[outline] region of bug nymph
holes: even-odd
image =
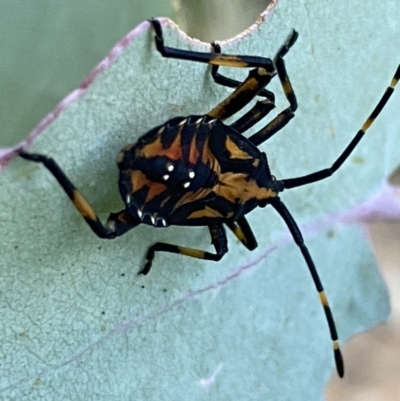
[[[174,118],[165,125],[155,128],[144,136],[134,145],[122,151],[118,158],[118,166],[120,170],[119,186],[122,197],[130,214],[140,219],[142,223],[159,227],[170,225],[207,225],[225,222],[229,219],[233,222],[253,209],[260,204],[265,205],[270,197],[276,197],[278,192],[283,189],[283,184],[272,180],[265,154],[230,127],[215,119],[205,116],[190,116],[185,118]]]
[[[257,248],[257,243],[245,215],[258,206],[263,207],[270,204],[284,220],[303,256],[318,292],[330,331],[337,371],[341,378],[344,374],[344,367],[334,320],[324,290],[313,261],[295,221],[278,194],[284,190],[301,186],[327,178],[337,171],[354,149],[383,108],[393,92],[400,76],[400,65],[389,86],[373,111],[337,160],[329,167],[301,177],[277,180],[270,173],[266,155],[256,147],[279,131],[292,119],[297,108],[297,101],[285,67],[284,57],[296,41],[298,35],[295,30],[273,59],[261,57],[228,55],[222,54],[219,44],[212,43],[213,51],[209,53],[187,51],[166,47],[164,43],[161,24],[158,20],[149,20],[155,32],[155,46],[163,57],[212,64],[211,74],[215,82],[235,89],[228,97],[203,116],[176,117],[146,133],[135,144],[126,146],[118,156],[117,161],[120,172],[119,189],[126,208],[116,213],[111,213],[106,224],[102,224],[94,211],[53,159],[43,155],[29,153],[22,149],[18,152],[22,158],[35,162],[43,163],[58,181],[95,234],[101,238],[111,239],[122,235],[140,224],[145,224],[160,228],[171,225],[186,226],[208,226],[215,253],[158,242],[149,247],[146,257],[147,261],[140,273],[147,274],[150,270],[156,252],[171,252],[202,259],[219,261],[228,250],[224,224],[233,232],[242,244],[250,250]],[[274,94],[265,88],[276,75],[278,77],[289,105],[260,130],[247,138],[243,134],[262,119],[275,107]],[[247,78],[241,83],[217,73],[219,66],[252,68]],[[229,125],[223,123],[257,96],[263,98],[238,120]]]

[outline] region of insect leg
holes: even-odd
[[[229,126],[238,132],[243,133],[249,129],[258,122],[266,116],[275,108],[275,104],[268,99],[261,101],[257,101],[255,105],[247,112],[241,117]]]
[[[302,186],[327,178],[336,172],[342,165],[361,140],[365,133],[369,128],[382,110],[391,96],[397,83],[400,79],[400,65],[399,65],[389,85],[378,103],[361,128],[342,153],[332,165],[332,166],[304,176],[282,180],[283,185],[287,189]]]
[[[260,96],[266,97],[266,99],[262,101],[258,101],[254,107],[231,125],[232,128],[241,133],[247,130],[257,122],[266,116],[269,112],[275,108],[275,97],[273,93],[264,88],[257,94]],[[215,82],[218,84],[232,88],[236,88],[242,83],[235,80],[224,76],[218,73],[219,65],[212,65],[211,74]],[[215,53],[221,53],[221,46],[213,41],[211,44]]]
[[[242,56],[222,54],[214,52],[196,52],[167,47],[164,44],[161,25],[158,20],[153,19],[149,21],[152,24],[156,34],[155,39],[157,50],[165,57],[207,63],[212,65],[242,68],[250,68],[255,67],[249,74],[245,81],[238,86],[234,92],[207,114],[211,117],[223,120],[231,116],[241,109],[253,99],[270,81],[276,74],[276,70],[273,61],[269,58],[253,56]]]
[[[294,29],[287,43],[282,46],[275,58],[274,64],[283,88],[286,97],[289,101],[290,107],[282,112],[270,123],[269,128],[272,133],[267,132],[267,137],[263,140],[264,130],[257,133],[253,140],[256,145],[267,139],[289,122],[294,115],[293,114],[297,107],[297,102],[290,81],[286,72],[285,64],[283,58],[294,44],[298,37],[298,33]],[[262,119],[274,108],[274,96],[272,92],[268,91],[264,88],[270,81],[263,83],[262,89],[256,86],[252,89],[259,95],[265,96],[266,100],[257,103],[252,109],[230,126],[241,134]],[[230,116],[245,106],[251,99],[245,88],[239,91],[240,85],[235,92],[210,112],[209,115],[226,113]],[[213,65],[211,73],[215,81],[223,85],[233,87],[237,86],[238,82],[224,76],[218,74],[219,65]],[[257,69],[250,73],[248,78],[243,82],[243,86],[248,81],[248,85],[253,85],[251,82],[251,75],[254,71],[261,72]],[[220,52],[220,46],[212,42],[215,52]],[[240,108],[234,108],[236,103],[240,102],[240,98],[243,102]],[[262,82],[259,76],[258,80],[260,85]],[[229,104],[233,101],[233,105]],[[231,108],[234,112],[230,112]],[[256,139],[259,143],[255,143]]]
[[[96,235],[101,238],[111,239],[121,235],[133,228],[140,223],[140,220],[133,218],[129,213],[124,210],[117,213],[110,214],[107,222],[104,226],[92,208],[53,159],[43,155],[30,153],[20,149],[19,154],[24,159],[38,163],[42,163],[53,175],[57,180],[69,197],[76,208]]]
[[[212,77],[215,83],[219,84],[226,87],[235,88],[241,84],[241,82],[227,77],[222,75],[218,73],[219,65],[212,65],[211,72]],[[274,103],[275,99],[273,92],[266,90],[264,87],[257,95],[265,97]],[[215,42],[210,42],[214,53],[221,53],[221,48],[219,44]]]
[[[147,261],[143,269],[138,273],[145,275],[150,271],[155,254],[155,252],[165,252],[176,253],[196,258],[215,261],[219,261],[228,251],[226,234],[222,224],[218,224],[209,226],[210,233],[212,241],[212,245],[215,247],[216,252],[215,254],[197,249],[189,248],[160,242],[153,245],[148,249],[146,257]]]
[[[279,131],[292,119],[297,108],[297,100],[291,83],[286,70],[285,63],[283,58],[294,44],[298,38],[298,34],[294,29],[293,32],[287,43],[282,46],[275,59],[275,64],[279,79],[281,83],[285,96],[289,103],[289,107],[284,110],[280,113],[261,130],[249,137],[249,139],[253,144],[258,145],[272,137],[275,133]]]
[[[284,220],[297,246],[299,247],[310,272],[314,283],[320,297],[320,301],[323,307],[330,332],[332,342],[336,367],[339,377],[343,377],[344,373],[344,364],[338,341],[338,337],[336,327],[330,307],[316,268],[309,252],[304,242],[300,229],[290,213],[279,197],[271,198],[270,203]]]
[[[243,245],[248,249],[252,251],[257,248],[258,244],[253,233],[249,224],[244,216],[241,216],[235,223],[229,222],[226,223],[227,225]]]
[[[148,20],[152,25],[156,33],[155,40],[157,49],[163,57],[207,63],[212,65],[244,68],[253,67],[265,69],[264,74],[269,75],[275,75],[275,70],[274,65],[271,59],[257,56],[245,56],[229,55],[212,52],[198,52],[166,47],[164,44],[162,29],[160,22],[155,19]]]

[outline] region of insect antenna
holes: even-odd
[[[316,288],[319,294],[320,300],[323,307],[330,332],[332,342],[337,373],[341,379],[344,375],[344,364],[338,341],[338,336],[335,323],[333,317],[329,304],[316,268],[311,256],[304,242],[300,229],[289,211],[279,197],[271,199],[271,204],[274,208],[284,220],[296,244],[300,249],[310,272]]]
[[[330,168],[323,169],[313,173],[299,177],[281,180],[283,183],[285,188],[288,189],[305,185],[327,178],[336,172],[342,165],[358,144],[380,113],[393,93],[396,86],[400,79],[400,65],[399,65],[389,85],[373,111],[365,121],[363,125],[342,153],[332,165]]]

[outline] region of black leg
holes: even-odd
[[[149,20],[156,32],[155,41],[157,49],[163,57],[207,63],[212,65],[233,67],[242,68],[254,67],[259,68],[264,68],[267,73],[275,73],[275,69],[271,59],[257,56],[246,56],[228,55],[212,52],[200,52],[190,51],[167,47],[165,46],[160,22],[155,19]]]
[[[217,66],[223,66],[241,68],[250,68],[255,67],[249,74],[245,81],[239,85],[233,93],[226,99],[209,112],[207,114],[208,116],[222,120],[231,116],[241,109],[253,99],[270,81],[276,74],[275,66],[272,60],[268,58],[253,56],[242,56],[221,54],[213,52],[207,53],[189,51],[166,47],[164,44],[161,25],[158,20],[152,20],[148,21],[153,25],[156,34],[155,39],[157,49],[163,57],[180,59],[206,63]]]
[[[218,65],[212,65],[211,72],[212,77],[216,83],[226,87],[235,88],[239,86],[242,83],[240,82],[222,75],[218,73],[219,67]],[[264,88],[257,95],[265,97],[268,99],[274,104],[275,98],[273,92],[269,91]],[[221,53],[221,49],[220,45],[215,42],[210,42],[214,53]]]
[[[275,133],[279,131],[292,119],[297,108],[297,100],[285,67],[284,57],[297,40],[298,36],[298,32],[294,31],[293,32],[287,43],[281,48],[276,57],[275,62],[277,73],[285,95],[289,103],[289,107],[284,110],[280,113],[265,127],[256,133],[252,135],[249,139],[253,144],[258,145],[272,137]]]
[[[331,167],[300,177],[281,180],[285,188],[287,189],[305,185],[328,178],[330,176],[338,170],[358,144],[362,138],[384,107],[394,91],[394,89],[400,78],[400,65],[399,65],[391,82],[375,108],[356,135],[338,158],[332,165]]]
[[[234,129],[239,133],[243,133],[249,129],[258,122],[266,116],[275,108],[275,104],[268,99],[261,101],[257,101],[253,108],[251,109],[236,121],[229,126]]]
[[[262,101],[258,101],[254,107],[231,125],[232,128],[241,133],[242,133],[252,127],[256,123],[267,115],[271,110],[275,108],[275,97],[273,93],[264,88],[257,94],[260,96],[266,97],[266,99]],[[213,65],[211,70],[211,74],[215,82],[221,85],[236,89],[242,83],[240,82],[224,76],[218,73],[219,66]],[[212,41],[211,44],[215,53],[221,53],[220,45]]]
[[[316,268],[309,252],[305,244],[301,233],[295,221],[286,207],[278,197],[276,198],[271,198],[271,204],[284,220],[297,246],[299,247],[310,272],[316,288],[319,294],[320,300],[323,307],[328,324],[333,345],[334,354],[337,372],[340,377],[343,377],[344,373],[344,364],[338,341],[338,337],[336,328],[330,307]]]
[[[220,120],[224,120],[230,117],[239,111],[254,99],[258,94],[261,89],[268,85],[275,74],[275,71],[271,71],[267,72],[264,68],[258,68],[251,70],[244,82],[235,89],[236,90],[215,107],[207,113],[208,116],[216,118]]]
[[[255,249],[258,245],[254,235],[249,224],[248,223],[246,217],[242,216],[235,222],[226,222],[227,225],[232,231],[239,240],[245,247],[251,251]]]
[[[219,261],[228,251],[226,234],[222,224],[217,224],[209,227],[212,243],[216,251],[215,254],[197,249],[189,248],[160,242],[153,245],[148,249],[146,257],[147,260],[145,265],[139,273],[145,275],[149,273],[155,256],[155,252],[167,252],[180,254],[196,258],[215,261]]]
[[[53,159],[39,154],[34,154],[28,153],[21,149],[18,154],[24,159],[38,163],[42,163],[54,176],[67,194],[76,208],[96,235],[101,238],[111,239],[121,235],[140,224],[140,220],[133,218],[129,213],[124,210],[117,213],[110,214],[107,222],[104,226],[92,208]]]

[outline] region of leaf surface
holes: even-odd
[[[173,227],[161,230],[143,226],[114,241],[101,241],[91,233],[51,175],[41,166],[15,159],[0,175],[1,299],[2,361],[0,375],[0,395],[6,399],[52,399],[219,400],[223,399],[322,400],[324,386],[333,368],[328,329],[305,263],[274,210],[256,210],[248,217],[260,246],[251,254],[230,235],[230,251],[219,264],[166,254],[157,254],[151,274],[145,277],[137,276],[148,246],[158,240],[209,250],[208,229]],[[310,173],[331,164],[355,134],[383,92],[397,66],[400,41],[397,18],[400,5],[391,2],[391,9],[368,1],[361,10],[356,1],[321,5],[317,1],[281,2],[265,12],[257,25],[241,36],[221,45],[225,53],[273,56],[295,26],[301,37],[285,60],[300,106],[294,121],[262,147],[268,153],[271,170],[280,179]],[[155,49],[152,31],[146,21],[126,36],[88,77],[27,139],[31,150],[53,156],[103,219],[123,206],[118,194],[115,158],[119,150],[155,126],[177,115],[205,114],[231,91],[212,83],[210,68],[201,64],[163,59]],[[285,192],[282,197],[300,225],[325,286],[342,340],[387,318],[388,296],[359,222],[371,213],[373,203],[365,203],[380,187],[399,162],[400,120],[395,118],[400,98],[397,92],[352,157],[334,177],[317,184]],[[168,20],[162,20],[167,46],[209,52],[211,46],[189,39]],[[278,110],[287,106],[277,79],[270,87],[276,93]],[[222,70],[224,74],[241,79],[247,75],[243,71]],[[3,165],[11,159],[14,150],[2,150]]]

